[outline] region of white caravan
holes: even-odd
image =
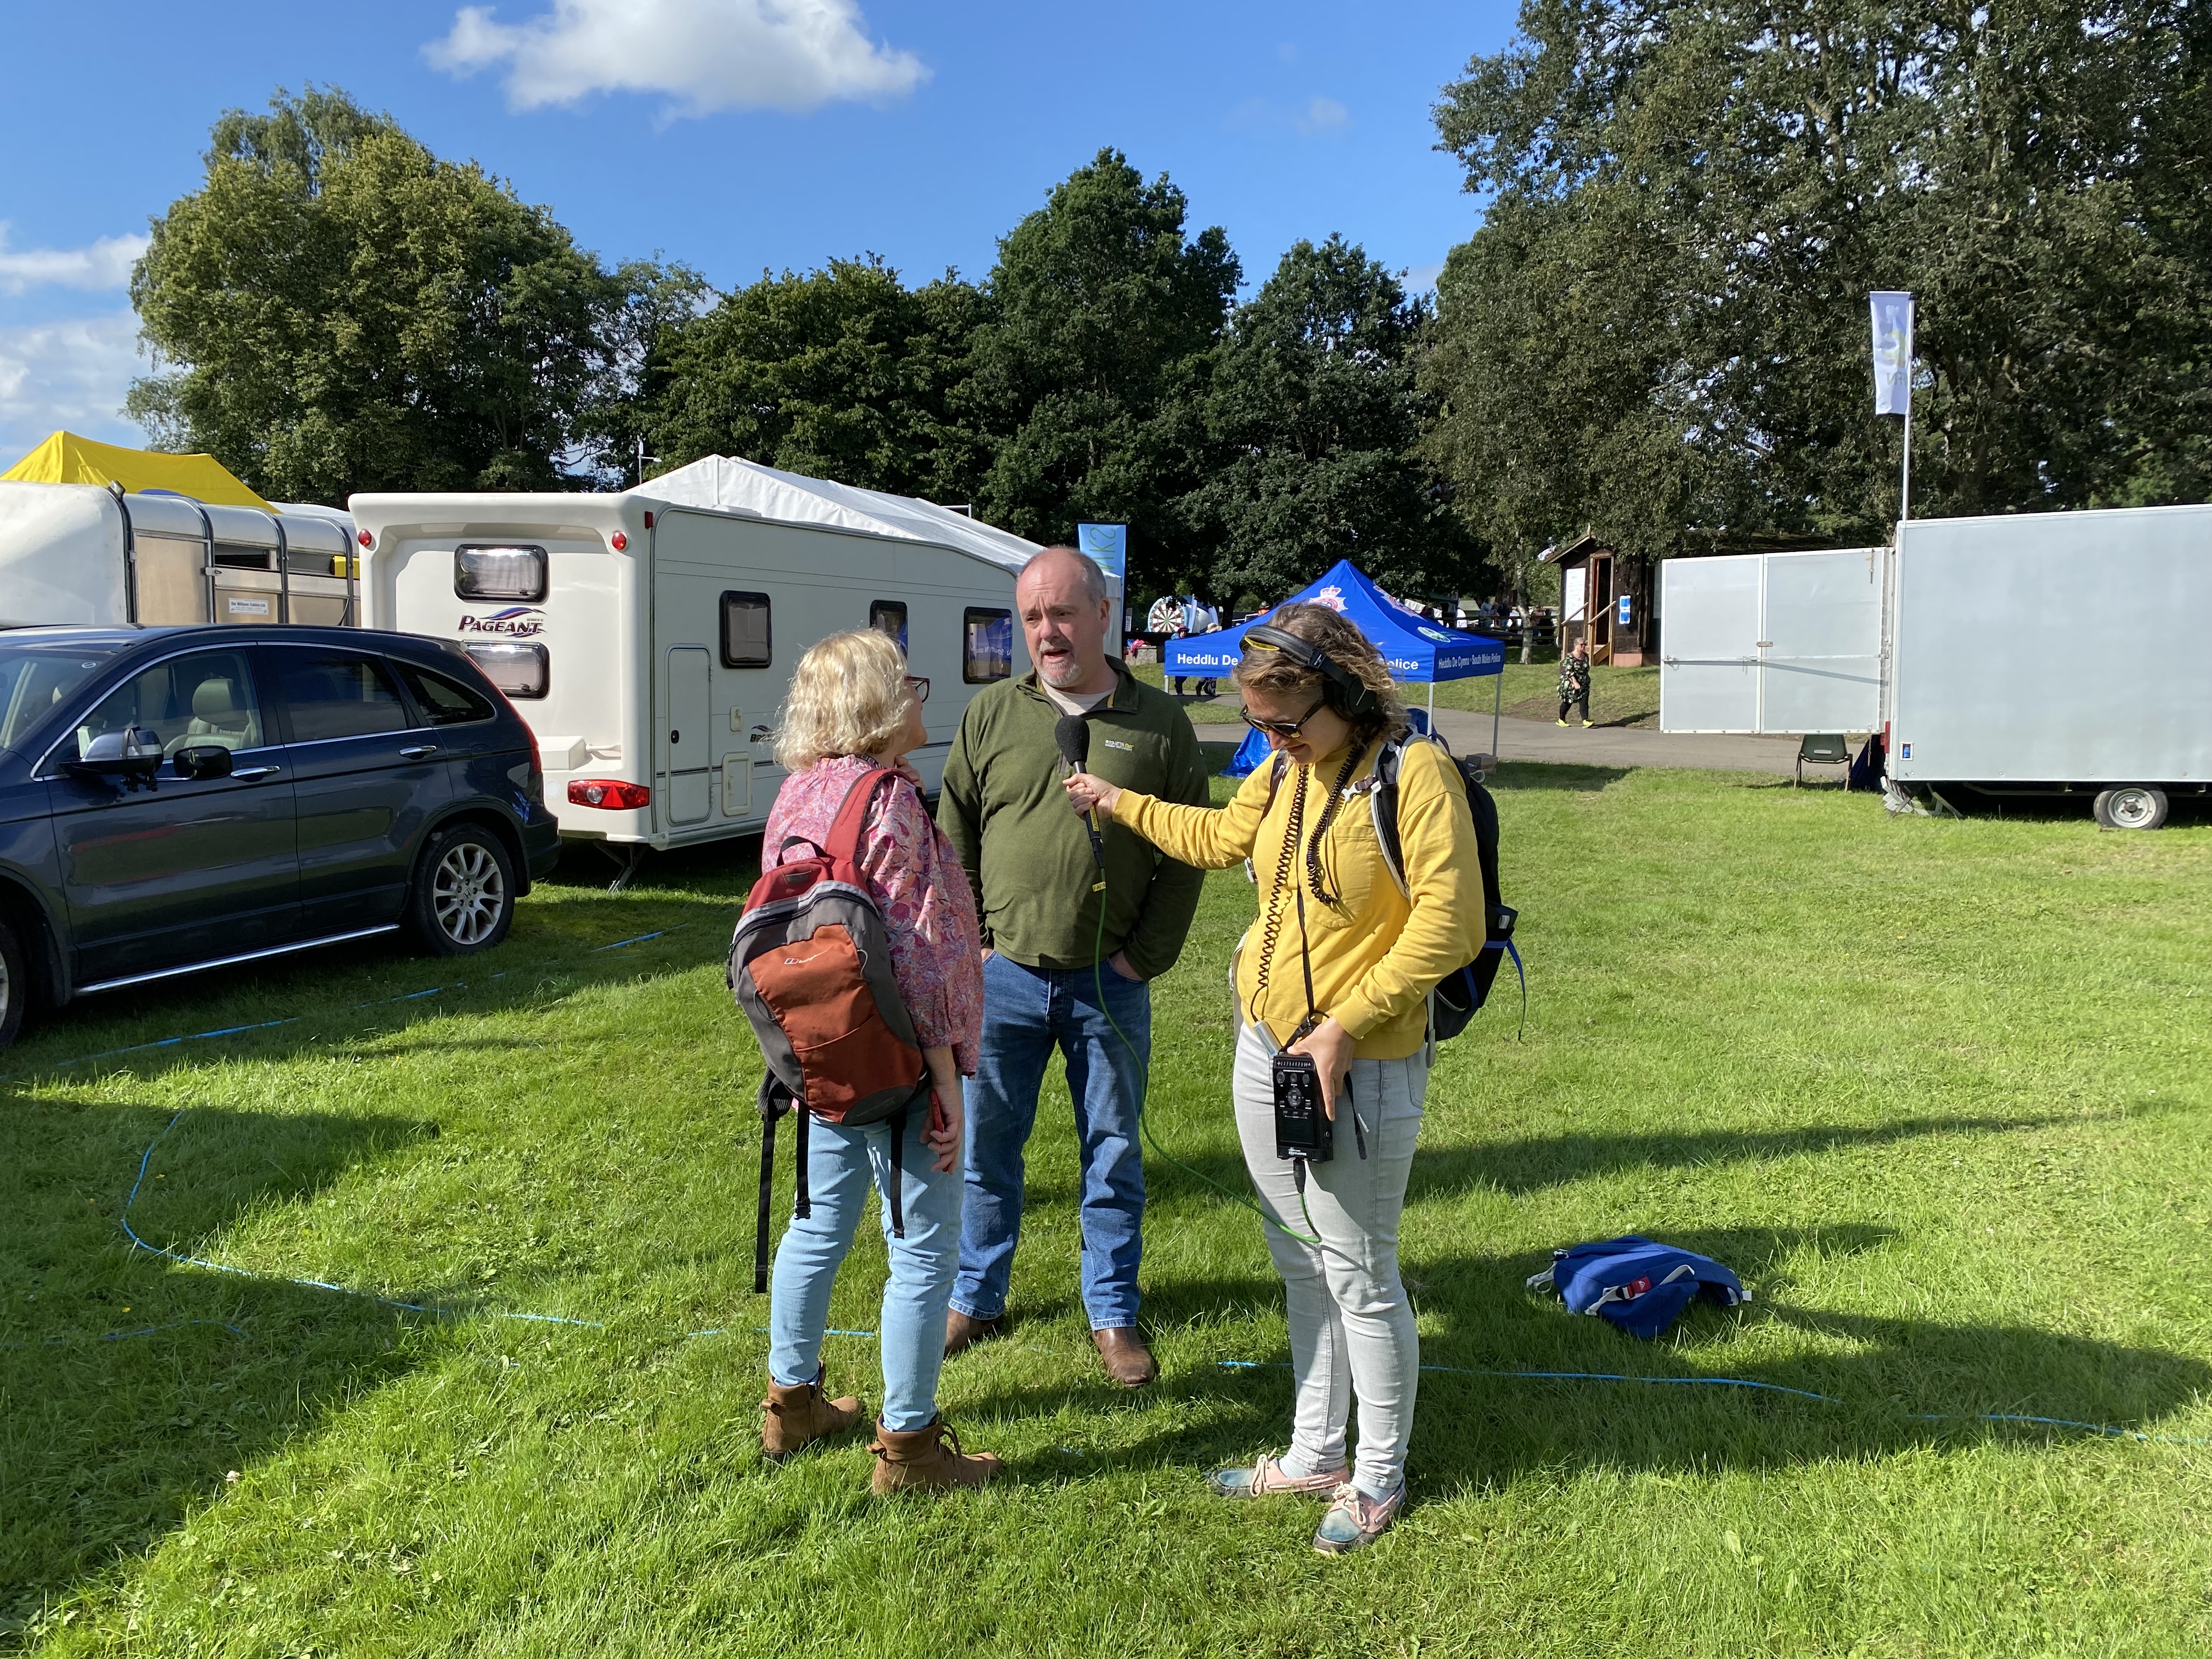
[[[836,631],[874,627],[901,639],[913,672],[931,682],[923,712],[929,741],[911,760],[933,793],[966,705],[981,686],[1027,670],[1027,653],[1014,615],[1013,580],[1036,545],[930,502],[854,489],[714,456],[619,494],[362,495],[349,504],[368,542],[362,586],[369,625],[458,641],[516,704],[537,734],[548,793],[564,836],[634,848],[679,847],[760,830],[784,774],[771,755],[772,728],[798,658],[810,644]]]
[[[1668,731],[1884,732],[1890,781],[1942,791],[1947,798],[2094,795],[2099,820],[2115,828],[2153,828],[2165,819],[2170,794],[2212,794],[2212,654],[2154,643],[2160,624],[2212,611],[2212,506],[2189,506],[1916,520],[1901,525],[1893,549],[1668,561],[1663,568],[1662,726]]]
[[[189,497],[161,492],[126,494],[94,485],[0,481],[0,628],[47,624],[106,626],[290,623],[330,626],[358,625],[350,519],[329,509],[279,503],[274,514],[244,507],[203,504]]]

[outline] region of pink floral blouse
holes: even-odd
[[[902,762],[893,769],[909,787],[890,786],[878,795],[863,825],[855,859],[885,924],[894,977],[923,1047],[950,1046],[960,1073],[973,1076],[977,1067],[982,1014],[981,950],[973,891],[952,846],[928,814],[920,797],[920,777]],[[858,757],[828,757],[785,779],[767,822],[762,846],[764,867],[781,862],[778,851],[792,836],[824,847],[832,823],[851,787],[871,763]],[[793,848],[793,857],[812,856],[808,849]]]

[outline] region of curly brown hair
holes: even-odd
[[[1348,619],[1326,605],[1304,602],[1279,605],[1267,619],[1268,624],[1288,631],[1326,654],[1337,665],[1355,675],[1375,694],[1376,707],[1367,717],[1353,723],[1354,736],[1362,743],[1397,738],[1410,730],[1411,721],[1389,669],[1373,644]],[[1272,694],[1316,690],[1324,683],[1320,672],[1304,669],[1275,652],[1246,653],[1231,678],[1238,688]]]

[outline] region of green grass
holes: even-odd
[[[1590,716],[1599,726],[1656,726],[1659,708],[1658,665],[1619,668],[1601,664],[1592,670]],[[1556,660],[1522,665],[1510,653],[1502,685],[1503,713],[1520,718],[1554,720],[1558,712]],[[1502,692],[1496,681],[1487,677],[1443,683],[1436,688],[1435,702],[1440,707],[1489,714]],[[1240,719],[1234,700],[1224,703],[1187,702],[1184,709],[1194,724],[1236,724]],[[1158,665],[1143,665],[1134,672],[1154,686],[1164,684]],[[1419,704],[1427,701],[1427,686],[1406,686],[1407,701]]]
[[[1184,1170],[1153,1159],[1144,1290],[1165,1376],[1135,1395],[1102,1384],[1079,1312],[1071,1127],[1057,1083],[1040,1118],[1012,1334],[948,1365],[943,1399],[969,1443],[1008,1458],[1002,1487],[944,1501],[871,1502],[857,1443],[765,1469],[756,1453],[765,1304],[750,1294],[756,1052],[720,982],[726,931],[748,872],[734,853],[662,860],[629,895],[556,882],[527,900],[511,941],[465,969],[361,951],[69,1010],[1,1061],[0,1429],[0,1644],[54,1655],[1243,1654],[2181,1656],[2212,1639],[2211,1449],[1962,1418],[2022,1413],[2212,1437],[2212,1324],[2204,1292],[2212,828],[2099,836],[2083,818],[1889,821],[1872,799],[1731,775],[1507,766],[1499,781],[1509,900],[1522,907],[1531,1005],[1523,1041],[1509,997],[1443,1053],[1402,1235],[1429,1364],[1410,1464],[1415,1504],[1381,1546],[1346,1561],[1310,1553],[1311,1507],[1209,1501],[1203,1471],[1285,1442],[1285,1374],[1216,1363],[1284,1357],[1280,1297],[1252,1218]],[[1212,878],[1190,946],[1158,995],[1152,1121],[1179,1158],[1234,1185],[1223,963],[1253,901],[1237,872]],[[1631,1230],[1712,1250],[1757,1289],[1740,1315],[1699,1310],[1651,1346],[1522,1292],[1551,1247]],[[307,1287],[182,1267],[128,1249],[117,1219],[143,1153],[171,1120],[131,1218],[147,1240],[273,1276],[318,1278],[461,1312],[441,1320]],[[1468,1371],[1528,1369],[1747,1377],[1841,1397],[1497,1378]],[[867,1228],[842,1279],[833,1324],[873,1328],[884,1251]],[[292,1024],[59,1070],[58,1061],[135,1041],[294,1014]],[[879,1399],[870,1341],[830,1339],[830,1382]],[[496,1319],[498,1310],[602,1321],[599,1330]],[[588,948],[668,926],[684,931],[595,955]]]

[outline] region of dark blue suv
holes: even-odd
[[[558,859],[559,839],[530,728],[458,646],[416,636],[344,629],[220,627],[167,629],[21,629],[0,633],[0,1048],[14,1039],[27,1006],[402,929],[432,952],[461,955],[489,948],[507,933],[516,899]]]

